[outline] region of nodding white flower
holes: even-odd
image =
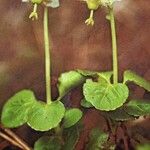
[[[43,3],[48,7],[56,8],[60,6],[59,0],[43,0]],[[22,2],[32,2],[32,0],[22,0]]]
[[[49,7],[56,8],[60,6],[59,0],[51,0],[45,4],[47,5],[45,6]]]
[[[22,0],[22,2],[30,2],[30,0]]]
[[[120,0],[101,0],[101,5],[106,6],[104,7],[111,6],[112,6],[114,2],[118,1],[122,1]]]
[[[45,6],[55,8],[59,7],[60,3],[59,5],[59,0],[22,0],[22,2],[30,2],[34,4],[33,11],[30,13],[29,18],[33,20],[37,20],[38,18],[37,8],[39,4],[43,3]]]
[[[113,3],[117,1],[122,1],[120,0],[79,0],[81,1],[85,1],[87,4],[88,9],[90,9],[90,15],[88,19],[87,18],[85,22],[88,26],[89,25],[93,26],[94,24],[94,11],[96,10],[101,6],[108,7],[112,7]]]
[[[83,0],[81,1],[85,1],[87,5],[88,9],[90,9],[90,15],[88,19],[87,18],[85,22],[88,26],[89,25],[93,26],[94,24],[94,11],[98,9],[99,8],[101,4],[101,0]]]

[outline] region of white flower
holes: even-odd
[[[51,0],[45,4],[47,5],[45,6],[49,7],[56,8],[60,6],[59,0]]]
[[[108,6],[112,6],[114,2],[118,1],[122,1],[120,0],[101,0],[101,3],[102,5],[107,7]]]
[[[22,0],[22,2],[29,2],[31,0]]]
[[[34,4],[33,11],[30,13],[29,18],[33,20],[37,20],[38,18],[37,8],[39,4],[43,3],[45,6],[55,8],[59,7],[59,0],[22,0],[22,2],[30,2]]]
[[[43,3],[48,7],[56,8],[60,6],[59,0],[49,0],[46,2]],[[22,2],[30,2],[32,0],[22,0]]]

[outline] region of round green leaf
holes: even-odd
[[[51,129],[56,127],[59,124],[63,117],[65,112],[64,104],[59,101],[55,101],[50,104],[46,104],[41,102],[37,102],[34,106],[30,112],[30,114],[28,118],[28,122],[27,122],[30,127],[36,130],[41,131],[47,131]]]
[[[82,117],[82,113],[79,109],[75,108],[71,109],[70,109],[66,111],[64,117],[63,122],[63,126],[64,128],[68,128],[72,126],[78,122],[81,118]]]
[[[82,130],[82,125],[79,123],[78,123],[73,126],[69,128],[63,130],[64,144],[62,148],[62,150],[75,150],[75,147],[77,143],[79,140],[80,134]]]
[[[126,112],[124,111],[123,107],[121,107],[115,110],[104,113],[104,115],[105,115],[111,119],[117,121],[127,121],[132,119],[136,119],[134,117],[130,115]]]
[[[87,80],[83,87],[83,91],[86,101],[90,102],[96,109],[107,111],[114,110],[119,107],[120,107],[124,104],[128,97],[129,93],[128,87],[124,84],[119,83],[115,84],[103,83],[103,84],[96,82],[91,81],[93,80]]]
[[[129,82],[133,82],[139,86],[147,90],[148,91],[150,91],[150,82],[146,80],[142,77],[138,75],[134,72],[130,70],[126,70],[124,73],[124,83]]]
[[[82,99],[81,102],[81,106],[85,107],[86,108],[92,108],[94,106],[92,104],[84,99]]]
[[[78,72],[82,75],[86,77],[97,77],[98,72],[95,71],[83,70],[78,69],[77,72]]]
[[[148,102],[143,101],[139,100],[131,100],[125,107],[124,109],[127,113],[136,117],[140,116],[149,115],[150,115],[150,103]]]
[[[110,84],[110,80],[113,74],[113,72],[112,71],[102,72],[91,71],[85,70],[77,70],[79,73],[86,77],[98,77],[98,82],[109,82]]]
[[[8,100],[5,104],[2,111],[1,120],[2,124],[6,127],[10,128],[14,128],[22,125],[27,122],[28,117],[28,113],[31,108],[32,110],[32,107],[36,101],[35,102],[35,98],[33,92],[29,90],[23,90],[17,93]]]
[[[61,144],[59,139],[55,137],[52,137],[44,136],[40,138],[35,142],[34,146],[34,150],[61,150]]]
[[[60,99],[72,89],[76,87],[85,81],[85,77],[81,75],[81,74],[76,71],[68,71],[70,72],[66,72],[62,74],[61,75],[58,80],[59,82],[58,86],[59,94],[59,98],[57,99]]]
[[[89,142],[87,146],[87,150],[99,150],[104,149],[104,144],[108,142],[109,141],[107,141],[109,136],[108,133],[106,133],[97,128],[96,128],[92,129],[92,130],[90,134],[90,137]]]
[[[111,78],[113,74],[113,72],[111,71],[107,71],[109,72],[102,72],[98,73],[99,78],[98,76],[98,82],[106,84],[104,83],[111,83]]]

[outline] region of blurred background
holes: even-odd
[[[0,108],[2,107],[5,101],[17,91],[26,88],[34,90],[38,99],[44,100],[45,98],[44,58],[43,35],[43,25],[42,21],[43,17],[43,6],[38,7],[39,21],[32,21],[27,18],[32,10],[32,5],[28,3],[22,3],[21,0],[0,0]],[[56,9],[49,8],[49,25],[52,44],[51,59],[52,63],[53,95],[54,99],[57,95],[56,86],[57,77],[63,72],[76,69],[84,69],[104,71],[112,69],[111,46],[109,23],[105,18],[107,12],[103,9],[100,9],[95,12],[95,25],[92,27],[85,25],[85,21],[89,15],[89,11],[86,6],[85,3],[78,0],[60,0],[60,7]],[[118,40],[120,81],[122,80],[121,76],[124,70],[131,69],[144,77],[150,81],[150,12],[150,1],[146,0],[123,0],[115,5],[115,10]],[[150,94],[143,90],[135,86],[131,86],[134,97],[143,98],[150,98]],[[76,101],[76,94],[74,94],[72,103],[74,106],[78,106],[79,100]],[[29,136],[28,131],[25,135]],[[94,122],[97,124],[98,120]]]

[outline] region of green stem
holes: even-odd
[[[118,64],[117,49],[117,40],[116,33],[115,20],[113,10],[113,8],[109,8],[110,23],[111,29],[112,44],[112,48],[113,58],[113,81],[114,85],[116,83],[118,83]]]
[[[39,6],[35,3],[34,5],[33,12],[36,13],[37,11],[37,7]]]
[[[46,6],[44,9],[44,23],[43,21],[44,27],[44,37],[45,53],[45,70],[46,86],[46,96],[47,104],[50,104],[52,102],[51,99],[51,70],[50,66],[51,68],[50,57],[50,52],[49,37],[48,22],[48,9]]]
[[[94,12],[94,10],[91,10],[90,13],[90,18],[93,18]]]
[[[58,137],[62,144],[64,144],[63,135],[62,136],[63,132],[63,127],[59,127],[61,126],[59,124],[55,129],[55,135],[58,136]]]

